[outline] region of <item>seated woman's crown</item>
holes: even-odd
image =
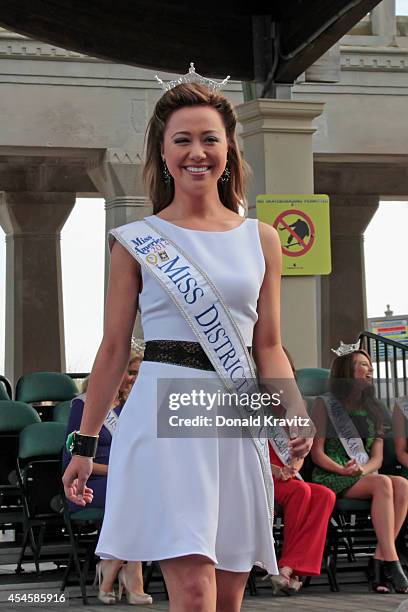
[[[231,76],[227,76],[223,81],[219,82],[202,76],[195,72],[194,62],[191,62],[189,70],[187,74],[181,76],[177,79],[165,82],[158,77],[158,75],[154,75],[156,79],[164,91],[168,91],[180,84],[185,83],[198,83],[206,86],[210,91],[215,92],[220,91],[227,83]]]
[[[333,349],[332,347],[331,351],[333,352],[338,356],[343,356],[358,350],[360,349],[360,342],[359,339],[356,343],[346,344],[342,342],[344,341],[340,341],[340,345],[337,349]]]

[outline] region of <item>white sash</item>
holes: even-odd
[[[268,432],[270,436],[269,440],[274,450],[284,465],[289,466],[292,459],[288,445],[289,441],[289,437],[286,431],[282,426],[278,425],[273,425]],[[298,479],[303,480],[301,475],[297,472],[296,476]]]
[[[232,392],[250,392],[255,390],[256,375],[251,359],[240,331],[232,317],[219,291],[205,272],[186,253],[161,231],[157,230],[152,222],[145,219],[128,224],[110,231],[111,235],[120,242],[166,291],[177,307],[198,340],[224,385]],[[267,439],[260,436],[260,430],[254,433],[253,428],[249,428],[261,465],[268,499],[269,517],[273,520],[273,483],[269,460]],[[248,415],[238,402],[237,408],[246,418]]]
[[[112,437],[114,433],[119,419],[118,415],[113,411],[115,410],[110,409],[105,418],[103,425],[108,430]],[[85,402],[85,400],[86,394],[84,393],[76,397],[75,399],[79,399],[84,402]]]
[[[105,418],[103,425],[110,433],[113,438],[113,436],[118,423],[119,418],[117,414],[115,413],[113,409],[110,409]]]
[[[337,398],[330,392],[321,396],[325,403],[328,414],[333,425],[346,452],[350,459],[354,459],[361,465],[365,465],[369,460],[369,456],[364,447],[363,442],[355,426],[347,412]]]
[[[403,397],[396,399],[396,404],[408,422],[408,396],[403,396]]]

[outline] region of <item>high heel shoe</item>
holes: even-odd
[[[397,561],[383,561],[384,575],[386,579],[392,586],[395,589],[396,593],[408,594],[408,580],[402,568],[399,560]]]
[[[278,594],[281,591],[289,587],[289,579],[285,576],[281,574],[277,574],[279,575],[271,575],[269,576],[272,586],[272,591],[274,595]]]
[[[289,581],[288,586],[283,588],[282,590],[288,595],[293,595],[297,594],[303,585],[303,581],[299,580],[297,576],[293,576],[295,577],[290,577]]]
[[[125,590],[126,597],[128,604],[134,605],[151,604],[153,603],[153,598],[149,594],[143,593],[134,593],[129,590],[127,586],[126,579],[126,575],[123,566],[118,573],[119,589],[118,600],[120,603],[122,596],[123,590]]]
[[[293,570],[287,566],[280,568],[279,575],[271,575],[270,578],[272,585],[274,595],[280,591],[288,595],[294,595],[298,593],[303,584],[298,578],[298,576],[292,575]]]
[[[115,591],[108,592],[101,590],[101,584],[103,577],[103,569],[102,560],[96,564],[96,570],[95,577],[93,585],[96,589],[96,585],[98,584],[98,598],[103,604],[111,605],[116,603],[116,598]]]
[[[384,574],[383,561],[372,557],[369,561],[367,569],[367,574],[369,589],[379,594],[387,594],[390,592]]]

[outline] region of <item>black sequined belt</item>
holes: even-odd
[[[143,361],[166,363],[176,365],[210,371],[214,371],[214,368],[199,342],[166,340],[153,340],[146,342]]]

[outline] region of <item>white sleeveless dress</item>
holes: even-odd
[[[257,564],[272,574],[278,574],[266,493],[259,459],[253,441],[248,438],[157,438],[157,379],[192,378],[218,381],[217,373],[169,364],[144,361],[130,395],[121,413],[111,447],[104,521],[96,552],[100,557],[127,560],[154,561],[193,554],[204,555],[213,561],[217,569],[245,572]],[[248,346],[252,345],[253,328],[257,320],[256,306],[265,270],[264,258],[259,237],[257,220],[247,218],[239,227],[221,232],[201,231],[182,228],[152,215],[151,222],[191,256],[209,275],[220,291]],[[145,340],[171,340],[198,341],[166,292],[147,272],[143,272],[143,289],[139,299]]]

